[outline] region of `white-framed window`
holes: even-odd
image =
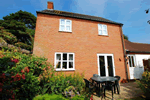
[[[75,64],[74,63],[75,59],[74,55],[76,54],[72,53],[64,53],[56,52],[55,55],[55,63],[54,61],[55,65],[54,68],[55,66],[57,72],[58,71],[65,70],[63,71],[68,70],[75,70]]]
[[[108,35],[107,29],[107,25],[99,24],[98,25],[98,34],[101,35]]]
[[[72,21],[67,19],[60,19],[59,31],[70,32],[72,32]]]
[[[128,55],[128,60],[129,58],[128,62],[129,60],[129,67],[136,67],[135,60],[135,56],[133,55]]]

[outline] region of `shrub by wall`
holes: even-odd
[[[79,96],[84,94],[84,88],[85,84],[83,80],[84,74],[80,75],[81,74],[76,73],[72,75],[66,75],[63,73],[59,73],[55,72],[53,66],[48,63],[47,60],[47,59],[34,56],[35,55],[27,54],[23,54],[16,49],[15,49],[4,51],[4,48],[0,53],[0,99],[14,99],[25,100],[32,99],[36,96],[41,94],[43,95],[47,93],[50,94],[55,94],[67,96],[71,97],[74,96]]]
[[[143,89],[143,93],[144,92],[146,97],[150,99],[150,72],[149,71],[145,71],[144,73],[143,71],[142,78],[142,79],[137,81],[137,83],[141,89],[142,91]]]
[[[48,59],[36,57],[31,55],[31,54],[28,55],[17,52],[17,50],[12,50],[14,51],[9,51],[3,52],[5,51],[0,51],[0,79],[1,77],[0,84],[0,91],[1,95],[0,99],[31,99],[37,95],[38,95],[41,89],[40,82],[38,79],[40,74],[44,72],[43,68],[47,68],[47,70],[51,70],[53,69],[51,65],[45,61]]]

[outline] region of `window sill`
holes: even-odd
[[[55,69],[55,71],[75,71],[75,69]]]
[[[72,31],[60,31],[58,32],[68,33],[72,33]]]
[[[109,37],[109,35],[99,35],[98,33],[98,36],[104,36]]]

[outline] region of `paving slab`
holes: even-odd
[[[120,83],[120,94],[114,94],[114,96],[113,100],[121,100],[135,98],[140,96],[144,94],[143,93],[139,87],[138,86],[136,82],[130,82],[126,83]],[[97,93],[94,93],[93,98],[93,100],[111,100],[112,98],[112,96],[111,91],[107,90],[106,91],[106,95],[105,99],[101,96],[99,97],[95,94]]]

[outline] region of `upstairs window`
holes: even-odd
[[[74,61],[74,53],[55,53],[55,65],[56,71],[67,70],[75,70]]]
[[[70,20],[64,19],[60,19],[59,31],[70,32],[72,32],[72,21]]]
[[[98,25],[98,34],[101,35],[106,35],[107,36],[108,35],[107,30],[107,25],[99,24]]]

